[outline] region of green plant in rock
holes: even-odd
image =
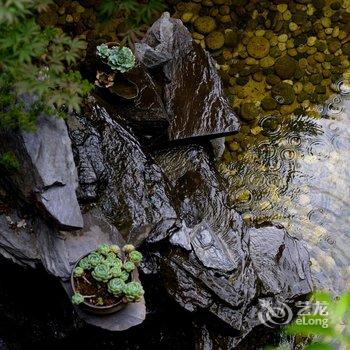
[[[122,271],[120,267],[111,267],[110,269],[110,273],[111,277],[120,277],[122,273]]]
[[[74,305],[78,305],[84,302],[84,298],[80,293],[76,293],[72,296],[71,300]]]
[[[78,266],[74,269],[74,276],[76,277],[80,277],[84,275],[84,269],[82,267]]]
[[[122,249],[124,253],[128,254],[135,250],[135,247],[131,244],[127,244],[125,245],[124,245],[123,249]]]
[[[121,275],[118,277],[121,279],[125,282],[129,280],[130,276],[128,272],[124,270],[124,272],[122,269]]]
[[[111,278],[110,269],[108,265],[104,263],[100,263],[93,269],[92,273],[92,277],[97,281],[107,283],[110,278]]]
[[[124,292],[126,297],[128,301],[139,301],[142,297],[144,295],[144,291],[142,285],[138,282],[131,282],[127,283],[124,289]]]
[[[17,159],[14,154],[10,152],[7,152],[0,155],[0,169],[1,167],[3,168],[7,171],[12,173],[15,172],[19,171],[20,167],[20,165]]]
[[[47,0],[2,0],[0,4],[0,128],[19,128],[29,131],[35,129],[36,119],[41,112],[53,115],[63,115],[62,109],[68,111],[79,110],[82,97],[90,91],[91,85],[83,79],[78,71],[73,70],[82,50],[86,48],[86,43],[78,38],[73,39],[65,34],[59,29],[51,27],[41,28],[36,21],[35,17],[38,12],[45,10],[51,1]],[[23,98],[24,94],[32,96],[32,102],[24,102]]]
[[[110,251],[116,254],[118,254],[120,251],[120,247],[117,245],[111,245],[110,247]]]
[[[134,263],[130,261],[126,261],[125,263],[124,261],[123,268],[123,269],[129,273],[133,271],[136,267]]]
[[[103,257],[102,255],[95,251],[95,252],[90,253],[87,257],[88,260],[90,265],[93,267],[95,267],[102,262],[104,258]]]
[[[105,44],[101,44],[103,45],[97,46],[96,51],[97,55],[103,59],[106,59],[108,64],[112,70],[117,70],[123,73],[127,72],[134,67],[136,62],[135,57],[132,51],[127,47],[122,47],[114,46],[110,48]]]
[[[135,251],[130,252],[129,256],[128,254],[128,259],[136,265],[137,265],[141,262],[143,257],[141,253],[140,252],[135,250]]]
[[[89,270],[93,267],[92,266],[88,257],[84,257],[84,258],[80,260],[78,265],[84,270]]]
[[[119,278],[112,278],[108,283],[108,292],[109,292],[115,296],[117,297],[122,295],[124,293],[125,283],[124,281]]]
[[[105,260],[105,261],[110,267],[111,268],[121,268],[123,264],[122,260],[118,258],[110,259],[112,258],[107,257]]]
[[[110,248],[108,244],[101,244],[100,246],[99,244],[98,251],[99,253],[103,255],[107,256],[110,250]]]

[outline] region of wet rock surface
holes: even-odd
[[[170,295],[188,311],[205,311],[213,315],[230,327],[233,339],[231,345],[237,345],[242,338],[260,323],[258,315],[264,301],[275,305],[281,301],[290,302],[312,290],[312,283],[308,264],[309,258],[307,251],[300,242],[290,236],[282,229],[273,226],[246,230],[242,224],[240,216],[227,205],[228,197],[222,180],[216,173],[205,150],[198,146],[188,146],[161,152],[156,155],[155,159],[171,182],[174,191],[179,194],[180,204],[180,216],[183,220],[181,229],[173,233],[167,243],[163,242],[165,251],[155,252],[152,262],[152,267],[145,266],[145,271],[159,270],[165,281],[165,285]],[[153,267],[156,260],[159,267]]]
[[[149,68],[162,67],[165,81],[164,92],[164,100],[170,124],[168,132],[170,140],[176,140],[202,136],[215,137],[236,131],[240,128],[238,120],[232,111],[224,94],[220,78],[217,73],[214,61],[209,54],[193,41],[190,34],[180,20],[172,19],[168,13],[164,13],[160,19],[151,27],[142,43],[136,45],[136,57]]]
[[[130,132],[111,119],[105,109],[97,104],[91,104],[84,115],[72,118],[69,122],[69,128],[73,143],[79,175],[79,180],[81,189],[80,196],[81,200],[93,200],[98,203],[101,210],[110,221],[123,235],[127,242],[140,243],[147,237],[149,233],[160,225],[165,232],[172,226],[177,219],[177,215],[170,202],[167,185],[158,166],[143,151],[139,142]]]
[[[73,229],[82,228],[83,224],[82,216],[75,192],[78,185],[78,180],[71,147],[71,142],[64,121],[54,116],[45,116],[43,115],[38,118],[37,131],[29,133],[23,132],[17,133],[11,132],[1,133],[0,137],[2,141],[0,147],[1,152],[13,152],[20,163],[20,172],[10,177],[11,184],[18,193],[29,202],[35,199],[36,206],[43,212],[45,216],[52,220],[62,229]]]

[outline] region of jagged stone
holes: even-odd
[[[0,137],[2,141],[0,145],[0,152],[13,152],[20,163],[20,170],[10,176],[11,184],[18,193],[29,203],[34,202],[39,210],[47,217],[52,220],[62,229],[73,229],[82,228],[83,222],[82,216],[76,195],[76,190],[78,185],[76,169],[73,157],[70,140],[65,123],[62,119],[52,116],[41,115],[38,119],[37,124],[37,128],[35,132],[1,132]]]
[[[170,141],[202,136],[213,138],[237,131],[239,127],[238,119],[230,108],[228,101],[224,95],[222,84],[216,69],[214,61],[209,54],[193,41],[190,33],[180,20],[171,18],[169,13],[164,13],[159,20],[155,22],[148,32],[143,42],[135,46],[136,57],[150,69],[162,65],[164,76],[164,100],[170,124],[168,131]]]

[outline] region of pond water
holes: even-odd
[[[322,288],[337,294],[350,286],[350,233],[348,229],[350,222],[350,165],[350,106],[349,95],[350,62],[350,1],[322,0],[303,1],[254,1],[234,0],[229,3],[224,0],[205,1],[199,2],[181,2],[176,5],[175,17],[181,18],[186,24],[196,42],[211,52],[216,61],[230,102],[242,121],[241,131],[237,134],[226,138],[226,149],[217,167],[228,181],[231,205],[240,212],[248,225],[258,225],[271,222],[285,226],[290,234],[303,240],[310,251],[312,268],[316,288]]]

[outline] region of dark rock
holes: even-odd
[[[0,137],[2,141],[0,145],[0,152],[13,152],[20,164],[20,170],[10,176],[11,184],[19,194],[22,197],[29,203],[35,203],[38,208],[45,216],[50,218],[62,229],[75,229],[83,227],[83,221],[82,216],[76,195],[76,190],[78,185],[77,176],[70,140],[65,123],[62,119],[51,116],[39,116],[36,131],[28,133],[24,132],[4,132],[0,133]]]
[[[130,126],[137,135],[142,136],[152,136],[167,138],[167,129],[169,124],[168,117],[162,99],[160,95],[161,89],[155,82],[142,64],[138,64],[135,68],[123,74],[117,74],[115,78],[113,87],[107,89],[100,89],[99,94],[104,100],[110,102],[104,104],[111,116],[118,121],[122,122],[123,125]]]
[[[309,255],[301,243],[291,237],[282,229],[270,227],[245,231],[240,216],[228,206],[228,198],[223,180],[217,174],[204,150],[196,145],[158,152],[155,158],[172,184],[174,192],[178,193],[180,201],[180,214],[183,219],[182,228],[174,232],[168,240],[163,240],[164,250],[153,255],[158,262],[158,267],[170,295],[188,311],[205,311],[219,319],[235,333],[231,345],[235,345],[255,327],[260,324],[258,314],[263,308],[263,301],[275,306],[280,302],[291,302],[296,298],[311,291],[311,280],[309,266]]]
[[[105,109],[91,102],[86,108],[83,115],[70,118],[68,122],[77,164],[81,189],[81,198],[87,200],[94,200],[107,218],[123,235],[125,240],[137,244],[141,243],[152,230],[160,229],[166,231],[172,227],[177,219],[177,215],[171,204],[166,183],[159,167],[155,165],[151,158],[145,155],[139,143],[133,135],[115,121],[111,119]]]
[[[214,61],[206,51],[193,41],[189,32],[180,20],[170,18],[169,13],[164,13],[160,19],[151,27],[142,43],[136,45],[136,55],[140,61],[150,68],[162,66],[165,78],[164,99],[170,125],[168,131],[170,140],[182,139],[202,136],[215,137],[237,131],[239,127],[238,120],[230,108],[229,103],[224,94],[220,78],[217,73]]]

